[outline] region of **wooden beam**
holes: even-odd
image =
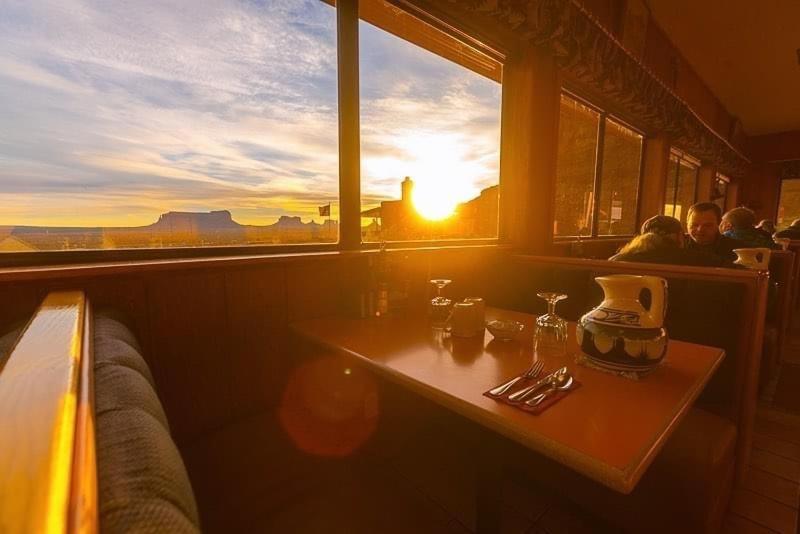
[[[93,532],[96,528],[96,478],[93,472],[94,446],[91,397],[81,376],[90,374],[88,355],[87,302],[82,291],[56,292],[48,295],[21,335],[0,373],[0,519],[3,533],[55,533],[76,531]],[[81,469],[80,481],[73,481],[73,469],[77,462]],[[79,504],[81,512],[73,512],[70,506]]]
[[[716,174],[716,168],[712,165],[704,164],[699,168],[697,187],[696,202],[705,202],[711,200]]]
[[[554,58],[535,46],[528,46],[523,52],[508,58],[504,68],[501,138],[500,173],[501,190],[500,194],[501,210],[500,238],[524,250],[545,253],[552,243],[560,97],[560,75]]]
[[[644,166],[641,187],[639,216],[640,224],[649,218],[662,213],[665,205],[665,195],[669,163],[670,143],[664,134],[646,138],[644,149]]]
[[[340,212],[339,241],[341,249],[350,250],[359,248],[361,244],[360,193],[360,111],[359,84],[359,0],[338,0],[337,5],[338,99],[339,107],[339,170]]]

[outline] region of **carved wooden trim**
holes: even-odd
[[[498,24],[512,31],[525,41],[545,48],[555,55],[561,68],[576,81],[624,106],[627,113],[642,127],[667,134],[673,144],[683,147],[727,174],[738,177],[743,177],[750,162],[694,113],[687,104],[662,82],[579,4],[573,0],[531,0],[524,2],[512,0],[447,0],[451,3],[457,3],[460,9]],[[415,3],[425,4],[428,0],[415,0]]]

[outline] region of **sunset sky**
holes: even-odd
[[[86,0],[3,0],[0,30],[0,225],[136,226],[153,223],[162,212],[229,209],[239,223],[268,225],[284,214],[318,219],[317,206],[332,202],[337,215],[338,178],[335,10],[317,0],[251,0],[106,2]],[[365,24],[361,24],[362,197],[365,208],[382,199],[398,198],[401,177],[409,174],[424,186],[437,187],[443,184],[461,202],[498,181],[500,85]]]

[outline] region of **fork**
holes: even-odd
[[[544,366],[544,362],[540,360],[533,363],[527,371],[521,375],[516,377],[504,384],[493,389],[488,392],[489,396],[496,397],[501,397],[520,381],[524,379],[529,379],[536,378],[541,372]]]

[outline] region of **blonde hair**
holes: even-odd
[[[624,254],[639,253],[677,245],[675,241],[669,237],[656,233],[650,232],[636,236],[628,243],[621,248],[618,254]]]

